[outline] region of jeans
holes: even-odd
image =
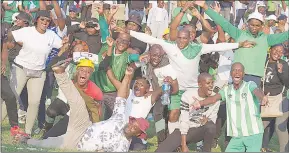
[[[10,84],[8,80],[5,76],[1,74],[1,97],[5,102],[10,125],[11,127],[19,125],[18,124],[18,120],[17,105],[16,98],[9,84]]]
[[[67,115],[65,115],[62,119],[57,122],[53,127],[43,134],[42,138],[45,139],[49,138],[50,137],[57,137],[63,135],[67,132],[67,129],[69,121],[69,116]]]
[[[211,152],[212,143],[215,135],[216,129],[216,128],[215,124],[211,121],[209,121],[203,126],[196,128],[190,128],[186,136],[186,142],[189,143],[196,143],[202,140],[204,140],[204,146],[203,151],[206,152]],[[180,129],[177,129],[167,137],[158,147],[156,151],[157,152],[171,152],[176,150],[181,144],[181,132],[178,130]]]
[[[244,22],[245,21],[244,17],[246,10],[247,9],[238,9],[236,12],[236,16],[235,25],[237,28],[240,23],[240,22],[242,18]]]

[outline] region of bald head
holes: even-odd
[[[132,37],[127,33],[119,33],[118,38],[122,38],[121,39],[130,41],[130,37]]]
[[[165,53],[161,45],[157,44],[155,44],[151,46],[149,51],[152,53],[154,53],[158,52],[162,55]]]
[[[190,31],[186,28],[181,29],[178,33],[178,35],[184,35],[188,37],[190,36]]]
[[[199,83],[208,79],[212,79],[212,77],[209,73],[203,72],[205,73],[201,73],[198,77],[198,81]]]
[[[233,64],[232,63],[231,70],[232,71],[235,69],[241,69],[243,73],[245,70],[245,69],[242,63],[238,62],[237,62]]]

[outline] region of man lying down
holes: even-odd
[[[65,68],[69,64],[65,63],[63,65],[51,68],[54,72],[57,82],[67,99],[70,106],[70,117],[66,134],[58,137],[49,137],[48,139],[40,140],[32,139],[29,137],[19,135],[17,138],[18,142],[40,147],[51,148],[69,149],[73,150],[88,151],[111,152],[128,152],[132,137],[137,136],[135,137],[146,138],[146,130],[149,126],[148,121],[143,118],[134,118],[126,119],[125,110],[126,100],[129,94],[130,83],[133,76],[133,68],[129,67],[126,69],[125,76],[117,93],[117,97],[115,101],[115,105],[112,116],[107,120],[93,124],[90,120],[88,112],[84,101],[79,92],[74,85],[65,72]]]

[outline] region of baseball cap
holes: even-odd
[[[271,15],[267,17],[266,20],[272,20],[277,21],[277,17],[275,15]]]
[[[46,17],[51,19],[50,12],[51,11],[45,10],[41,10],[37,12],[36,11],[35,21],[41,16]]]
[[[81,59],[77,65],[77,69],[79,67],[89,67],[93,69],[94,69],[95,65],[94,67],[94,64],[91,60],[87,59]]]
[[[264,18],[262,14],[258,12],[254,12],[250,14],[249,15],[248,20],[252,19],[256,19],[259,20],[264,23]]]
[[[149,123],[146,119],[142,118],[139,118],[129,117],[129,122],[132,122],[133,120],[137,121],[138,125],[140,129],[143,133],[138,136],[138,138],[145,139],[147,136],[146,130],[149,128]]]
[[[283,20],[287,19],[287,16],[283,14],[281,14],[278,18],[278,20]]]
[[[163,36],[170,33],[170,28],[169,28],[165,29],[165,30],[163,34]]]
[[[24,12],[20,12],[16,17],[16,19],[19,19],[24,21],[29,22],[31,21],[31,17],[29,16],[30,15]]]
[[[136,12],[133,12],[129,14],[129,18],[126,22],[125,20],[125,24],[129,23],[127,22],[132,22],[140,26],[141,28],[142,25],[141,24],[142,20],[140,14]]]
[[[81,11],[74,5],[70,5],[69,8],[69,12],[74,12],[79,13]]]
[[[86,26],[87,27],[96,27],[98,24],[98,19],[94,18],[91,18],[91,19],[87,21]]]

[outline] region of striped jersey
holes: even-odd
[[[260,104],[257,98],[253,93],[254,89],[258,88],[257,87],[256,83],[255,83],[251,81],[247,82],[243,81],[241,87],[237,90],[234,89],[233,84],[227,86],[220,91],[219,92],[222,98],[222,101],[226,101],[227,121],[227,132],[228,136],[236,137],[249,136],[257,134],[263,133],[264,130],[261,117],[260,114]]]

